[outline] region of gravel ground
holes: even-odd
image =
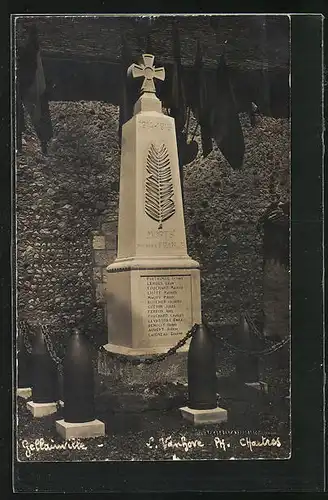
[[[61,407],[56,414],[38,419],[33,418],[26,408],[26,401],[18,398],[17,456],[20,461],[122,461],[140,460],[147,461],[181,459],[179,460],[226,459],[289,458],[289,402],[286,396],[288,390],[286,366],[278,368],[276,355],[267,356],[262,365],[262,372],[269,387],[268,395],[240,384],[233,374],[233,353],[221,346],[217,359],[218,373],[218,405],[228,411],[228,422],[195,428],[181,418],[179,408],[187,404],[187,388],[180,384],[172,384],[128,387],[123,385],[110,385],[108,378],[97,377],[96,392],[96,416],[106,424],[106,436],[76,441],[78,449],[70,450],[55,431],[55,421],[63,417]],[[50,446],[61,446],[61,449],[34,450],[29,447],[41,439]],[[270,441],[271,445],[248,447],[246,440],[262,442],[262,437]],[[187,450],[184,443],[189,441],[193,442]],[[220,375],[227,372],[230,367],[230,375]],[[203,446],[195,443],[200,440]]]
[[[57,352],[61,354],[73,326],[89,314],[83,325],[90,338],[100,344],[105,330],[101,305],[97,303],[92,278],[92,232],[99,229],[103,216],[118,214],[119,151],[117,137],[118,108],[111,105],[98,102],[50,102],[55,137],[49,146],[48,156],[41,155],[37,139],[28,125],[23,153],[17,156],[16,171],[17,263],[17,295],[18,317],[36,323],[43,321],[54,322],[50,332]],[[286,198],[289,192],[289,120],[260,117],[256,128],[250,127],[246,116],[241,115],[246,145],[245,165],[241,171],[232,171],[218,150],[212,152],[208,159],[197,158],[185,168],[185,215],[189,254],[200,262],[202,270],[202,305],[205,316],[222,325],[237,323],[240,307],[247,307],[254,316],[260,311],[262,296],[262,273],[261,238],[256,229],[257,218],[275,197]],[[166,450],[159,441],[158,448],[150,448],[146,445],[150,437],[171,436],[179,441],[181,435],[206,437],[212,444],[183,453],[183,458],[213,458],[213,441],[205,430],[193,429],[181,420],[178,409],[185,399],[185,388],[171,387],[164,393],[155,394],[145,412],[139,409],[145,405],[144,387],[134,397],[122,391],[113,408],[99,388],[97,398],[99,414],[107,423],[107,436],[88,442],[88,450],[33,453],[29,460],[138,460],[172,459],[172,448]],[[287,435],[288,407],[283,403],[289,374],[270,361],[263,364],[263,377],[273,388],[269,397],[245,397],[235,385],[222,396],[222,406],[229,408],[231,415],[227,429],[236,431],[284,432],[284,445],[280,447],[259,447],[256,452],[248,452],[246,447],[238,449],[238,456],[288,456]],[[18,432],[18,442],[40,438],[58,440],[53,430],[54,415],[40,420],[33,419],[19,400],[20,422]],[[233,370],[232,354],[220,348],[219,365],[228,364],[228,372]],[[214,458],[230,457],[236,453],[236,445],[224,454],[215,451]],[[163,410],[168,400],[173,401],[172,407]]]

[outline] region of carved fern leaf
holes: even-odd
[[[148,216],[160,224],[157,228],[161,229],[163,223],[171,217],[175,212],[175,206],[172,197],[174,193],[171,171],[170,164],[169,154],[164,143],[158,148],[152,143],[148,152],[146,169],[148,174],[145,184],[145,211]]]

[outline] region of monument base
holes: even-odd
[[[201,323],[200,288],[200,273],[198,263],[187,257],[169,259],[164,257],[160,259],[118,259],[107,268],[107,278],[106,287],[108,338],[107,350],[119,354],[124,354],[138,356],[147,356],[166,352],[178,342],[192,327],[196,323]]]
[[[17,396],[22,398],[25,399],[29,399],[31,397],[32,393],[32,388],[28,387],[24,387],[26,388],[18,388],[17,391]]]
[[[142,359],[153,356],[159,354],[164,354],[173,346],[167,347],[150,347],[146,349],[144,348],[135,348],[123,346],[116,345],[109,343],[102,346],[107,352],[120,355],[120,354],[131,358],[136,357]],[[185,352],[189,351],[190,339],[179,349],[179,353]]]
[[[132,349],[119,347],[106,344],[103,349],[98,352],[98,373],[109,378],[111,383],[119,382],[125,385],[146,385],[172,383],[178,383],[186,385],[188,380],[187,369],[187,358],[188,354],[187,350],[179,349],[176,353],[171,355],[160,361],[149,364],[142,363],[143,359],[157,353],[155,352],[151,353],[147,356],[138,354]],[[136,359],[136,355],[140,360],[140,364],[133,364],[120,360],[119,354],[124,354],[129,359]],[[167,350],[161,350],[160,352],[166,352]]]
[[[188,407],[179,408],[183,418],[191,422],[195,425],[210,424],[214,423],[227,422],[227,410],[219,407],[212,409],[202,410],[192,409]]]
[[[78,423],[74,423],[66,422],[64,419],[56,421],[56,430],[63,439],[68,440],[74,438],[89,438],[100,437],[105,435],[105,424],[98,419],[88,422]]]
[[[39,418],[45,416],[50,415],[57,412],[57,404],[56,402],[44,403],[36,403],[32,401],[28,401],[26,406],[28,410],[32,413],[33,417]]]

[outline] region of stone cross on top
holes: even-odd
[[[141,94],[146,93],[156,93],[154,78],[164,81],[165,77],[165,71],[164,67],[155,68],[153,64],[154,62],[154,56],[150,54],[143,54],[142,57],[143,62],[140,64],[132,64],[128,70],[128,74],[132,74],[133,78],[143,77],[144,79],[141,89]]]

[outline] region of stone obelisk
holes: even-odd
[[[110,352],[134,355],[145,355],[164,352],[179,341],[194,324],[201,321],[200,273],[198,263],[189,257],[187,249],[182,199],[179,176],[178,155],[174,119],[162,113],[162,105],[156,94],[154,79],[165,80],[165,68],[154,68],[154,55],[144,54],[142,65],[133,64],[128,71],[134,77],[143,77],[143,82],[139,98],[134,107],[134,116],[122,126],[122,137],[117,258],[107,269],[106,302],[108,329],[108,343],[104,347]]]

